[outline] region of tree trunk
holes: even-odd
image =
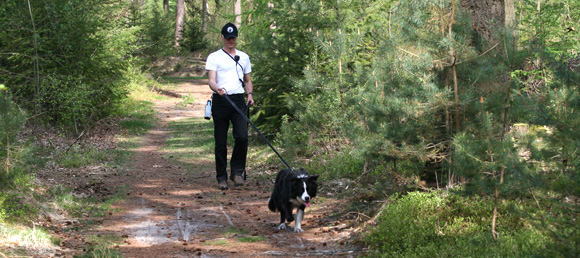
[[[163,9],[165,14],[167,14],[169,11],[169,0],[163,0]]]
[[[505,26],[504,13],[505,13],[504,0],[467,0],[463,2],[470,12],[472,16],[473,23],[472,24],[472,28],[477,31],[481,38],[493,45],[499,41],[496,37],[495,32],[495,28],[499,28]],[[506,0],[512,2],[513,7],[513,0]]]
[[[505,0],[504,5],[504,21],[505,27],[514,29],[516,24],[516,18],[515,5],[514,0]]]
[[[241,7],[241,0],[235,0],[234,3],[234,9],[235,21],[235,25],[239,28],[241,25],[241,19],[242,21],[241,12],[242,12]]]
[[[207,0],[203,0],[202,7],[202,30],[205,34],[207,32],[207,28],[208,12],[208,4]]]
[[[477,31],[480,36],[492,45],[500,41],[497,34],[496,28],[502,28],[506,27],[511,28],[515,28],[516,22],[515,5],[514,0],[467,0],[463,2],[464,7],[468,9],[472,16],[472,28]],[[538,0],[538,9],[539,7],[540,0]]]
[[[184,22],[184,17],[185,5],[184,0],[177,0],[176,13],[175,35],[175,47],[179,47],[180,42],[182,38],[182,34]]]
[[[39,61],[38,48],[37,35],[34,18],[31,7],[30,0],[28,0],[28,4],[29,12],[31,20],[33,37],[33,45],[35,54],[34,59],[34,67],[35,99],[35,104],[34,108],[36,113],[40,113],[41,106],[38,104],[40,99],[40,76]]]

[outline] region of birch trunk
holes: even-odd
[[[241,11],[242,13],[241,6],[241,0],[235,0],[234,5],[235,24],[239,29],[241,25],[242,16],[241,18]]]

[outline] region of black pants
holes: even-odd
[[[214,124],[215,151],[216,171],[216,177],[218,182],[227,181],[227,137],[230,121],[233,127],[233,135],[235,142],[230,164],[231,174],[229,179],[233,180],[234,175],[238,175],[242,176],[245,170],[248,144],[248,132],[247,123],[243,116],[237,111],[234,108],[228,100],[214,93],[213,98],[212,113]],[[243,94],[235,94],[228,97],[243,111],[247,110]]]

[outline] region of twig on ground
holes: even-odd
[[[84,136],[86,130],[83,130],[81,133],[71,145],[68,145],[70,146],[66,149],[65,153],[69,153],[68,152],[72,147],[73,146]]]
[[[363,213],[359,212],[356,212],[352,211],[354,212],[349,212],[345,215],[352,214],[356,214],[357,216],[357,220],[359,220],[359,218],[361,215],[367,218],[368,219],[372,219],[371,217]]]

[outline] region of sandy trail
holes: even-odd
[[[106,218],[95,234],[123,236],[125,243],[116,247],[127,257],[250,257],[254,256],[271,257],[356,257],[357,250],[348,244],[353,232],[336,213],[341,201],[325,197],[323,201],[307,210],[303,224],[304,233],[292,233],[293,224],[286,230],[280,231],[275,228],[280,216],[267,210],[267,203],[273,183],[261,177],[249,177],[244,187],[232,187],[225,191],[217,190],[211,152],[199,158],[192,172],[167,159],[168,151],[163,149],[170,136],[168,123],[185,119],[203,119],[204,105],[211,93],[205,80],[193,80],[179,84],[171,92],[184,96],[191,95],[197,102],[184,108],[177,105],[183,100],[178,97],[155,101],[155,111],[160,122],[158,128],[151,129],[144,137],[143,143],[138,149],[128,173],[107,178],[105,183],[111,187],[127,187],[128,194],[124,200],[114,205],[114,209],[119,210]]]

